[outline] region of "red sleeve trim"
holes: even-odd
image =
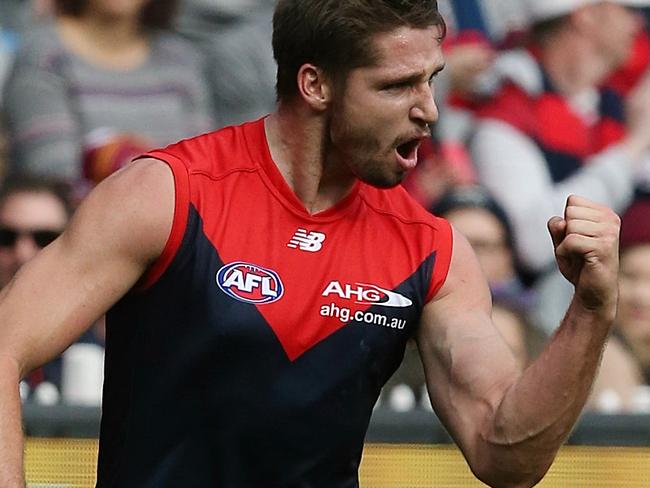
[[[152,151],[140,157],[150,157],[160,160],[168,165],[172,171],[174,179],[175,193],[174,213],[171,231],[163,251],[159,257],[144,275],[138,287],[139,290],[145,290],[153,285],[162,275],[170,265],[180,246],[186,229],[189,210],[190,198],[188,169],[181,160],[170,154],[160,151]]]
[[[435,258],[433,266],[432,276],[425,304],[430,302],[440,289],[446,280],[450,268],[453,246],[453,234],[451,226],[445,219],[436,217],[436,220],[439,225],[436,246]]]

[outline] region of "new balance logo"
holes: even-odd
[[[317,252],[321,250],[323,243],[326,238],[325,234],[318,232],[308,232],[304,229],[298,229],[291,239],[287,246],[290,248],[299,249],[303,251],[312,252]]]

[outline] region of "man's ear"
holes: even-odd
[[[320,111],[324,111],[330,103],[333,91],[332,90],[331,81],[324,74],[322,69],[311,64],[304,64],[299,70],[297,77],[298,87],[298,91],[303,99],[313,110]]]

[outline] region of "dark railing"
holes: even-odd
[[[373,414],[366,439],[369,443],[406,443],[429,444],[447,444],[453,442],[433,412],[422,409],[417,409],[404,413],[400,413],[384,408],[377,408]],[[582,415],[567,444],[580,445],[609,446],[650,446],[650,415],[606,415],[589,413]],[[94,438],[98,436],[100,412],[99,408],[89,407],[57,406],[44,406],[25,404],[23,411],[26,435],[36,437],[61,437]]]

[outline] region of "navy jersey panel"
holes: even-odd
[[[197,296],[198,281],[212,281],[223,264],[208,240],[197,231],[202,225],[196,212],[191,210],[187,236],[194,237],[193,254],[188,256],[181,252],[166,273],[147,293],[135,293],[122,300],[109,314],[107,328],[107,357],[98,487],[230,486],[355,486],[363,441],[372,408],[381,388],[399,364],[412,330],[395,340],[394,328],[351,323],[291,362],[274,333],[254,305],[235,301],[205,286],[207,297]],[[433,255],[417,271],[412,278],[426,284]],[[394,291],[411,286],[405,283]],[[373,306],[365,312],[372,315]]]
[[[171,158],[188,162],[187,220],[174,223],[174,232],[181,236],[170,260],[149,287],[129,293],[108,313],[104,401],[100,440],[98,487],[357,487],[357,472],[368,422],[380,389],[400,364],[406,342],[416,332],[422,308],[445,279],[451,247],[449,226],[420,210],[412,209],[402,190],[383,192],[361,185],[338,207],[315,217],[302,212],[276,174],[256,158],[269,158],[261,148],[260,123],[216,135],[215,145],[203,139],[168,150]],[[240,147],[236,165],[220,152],[219,144],[226,137],[229,148]],[[208,148],[203,155],[194,154],[194,146]],[[252,133],[258,143],[246,142]]]

